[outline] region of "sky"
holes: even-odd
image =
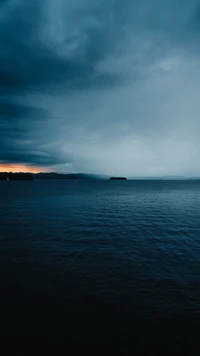
[[[34,0],[0,0],[0,171],[6,170],[76,172],[143,177],[174,175],[200,176],[200,28],[200,0]]]

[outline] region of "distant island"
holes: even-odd
[[[127,178],[125,177],[110,177],[109,181],[110,180],[127,180]]]

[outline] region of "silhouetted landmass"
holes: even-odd
[[[22,173],[2,172],[4,173],[0,173],[0,180],[34,180],[32,179],[41,180],[101,180],[106,178],[103,176],[93,174],[73,173],[63,174],[54,172],[50,172],[30,173]]]
[[[91,174],[77,173],[71,173],[65,174],[53,172],[28,173],[24,173],[0,172],[0,181],[5,180],[34,180],[32,179],[41,180],[109,180],[123,180],[124,182],[128,178],[124,177],[111,177],[104,175]],[[164,176],[160,177],[129,177],[128,179],[131,180],[200,180],[198,177],[193,177],[173,176]]]
[[[63,174],[51,172],[52,173],[40,173],[34,174],[34,178],[36,179],[43,180],[43,179],[54,180],[58,179],[59,180],[93,180],[102,179],[101,176],[96,175],[92,174],[84,174],[80,173],[74,174],[76,173]]]
[[[29,173],[22,173],[2,172],[4,173],[0,173],[0,180],[24,180],[22,181],[26,180],[31,181],[33,180],[33,175]]]
[[[110,177],[110,180],[127,180],[127,178],[125,177]]]

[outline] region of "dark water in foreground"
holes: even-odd
[[[77,184],[69,181],[36,181],[32,182],[0,182],[0,273],[1,341],[9,340],[10,343],[15,341],[32,340],[34,345],[40,342],[47,346],[55,344],[68,346],[74,342],[74,346],[105,346],[125,352],[129,350],[151,350],[157,348],[163,351],[184,351],[189,350],[194,354],[195,346],[200,353],[199,341],[200,329],[200,181],[165,181],[99,182],[81,181]]]

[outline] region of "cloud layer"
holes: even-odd
[[[200,151],[199,89],[200,57],[199,39],[200,31],[200,2],[196,0],[162,0],[102,0],[98,1],[62,0],[5,0],[0,2],[0,19],[1,23],[0,40],[0,164],[25,164],[65,172],[76,171],[135,176],[177,175],[195,176],[200,175],[200,166],[198,162]]]

